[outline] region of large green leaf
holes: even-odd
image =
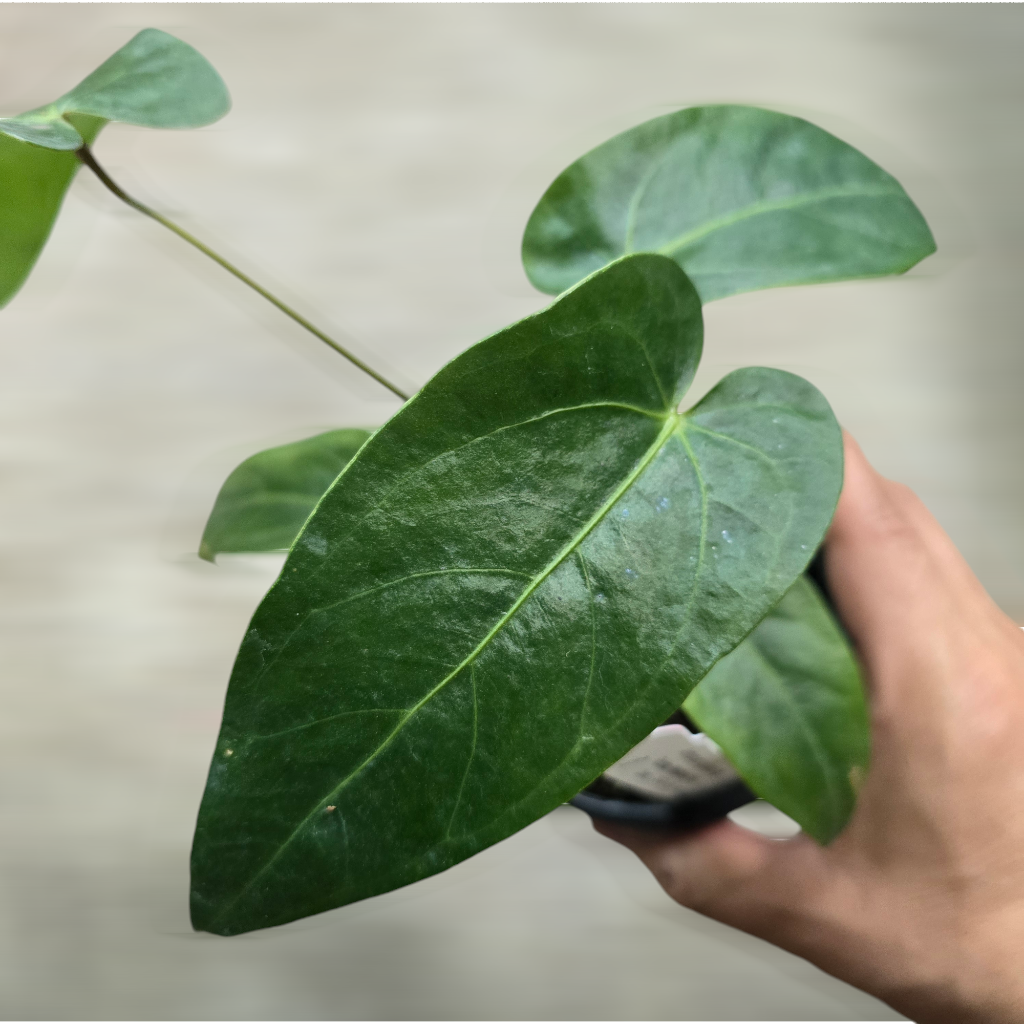
[[[642,254],[616,262],[537,314],[476,345],[450,363],[368,441],[317,506],[246,633],[233,674],[193,846],[192,914],[195,927],[228,935],[281,923],[385,891],[438,872],[507,836],[571,797],[663,720],[717,661],[747,634],[801,574],[831,519],[841,480],[841,435],[826,401],[809,383],[781,371],[748,368],[731,374],[685,415],[675,411],[697,368],[703,336],[699,297],[676,263]]]
[[[925,220],[897,181],[859,151],[803,119],[753,107],[725,105],[689,108],[650,120],[609,140],[577,160],[553,182],[530,217],[523,240],[522,259],[531,282],[542,291],[557,294],[623,254],[642,251],[658,252],[675,260],[685,269],[704,301],[754,289],[901,273],[936,250]]]
[[[750,788],[790,816],[820,843],[827,843],[843,828],[854,806],[857,787],[867,770],[870,748],[868,719],[859,669],[845,636],[810,578],[802,577],[746,640],[717,664],[683,703],[686,711],[723,749]]]
[[[191,46],[160,30],[150,28],[141,31],[73,89],[52,103],[13,118],[0,118],[0,132],[33,144],[55,150],[76,150],[83,144],[82,136],[67,119],[68,114],[85,114],[104,119],[157,128],[192,128],[212,123],[224,115],[230,107],[229,93],[216,70]]]
[[[288,548],[322,496],[370,435],[362,429],[339,429],[260,452],[243,461],[228,477],[219,492],[204,531],[199,552],[202,558],[213,561],[218,553],[270,551]]]
[[[68,188],[80,165],[74,153],[41,148],[0,133],[0,308],[6,305],[18,291],[34,265],[49,235]],[[78,115],[73,117],[77,132],[91,143],[106,122],[98,118]]]
[[[67,190],[80,164],[73,152],[84,143],[91,144],[109,119],[162,128],[196,127],[212,122],[224,114],[231,104],[224,84],[209,63],[190,46],[161,31],[146,28],[71,91],[53,103],[14,118],[0,118],[0,309],[14,297],[33,267],[51,231]]]

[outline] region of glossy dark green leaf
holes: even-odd
[[[553,182],[529,218],[521,252],[528,277],[539,290],[555,295],[623,254],[648,250],[671,257],[683,267],[705,301],[755,289],[902,273],[935,250],[935,243],[923,217],[897,181],[859,151],[803,119],[753,107],[725,105],[689,108],[650,120],[615,137],[581,157]]]
[[[81,146],[83,137],[67,119],[68,114],[80,114],[154,128],[192,128],[210,124],[224,115],[231,105],[226,87],[214,68],[191,46],[161,30],[150,28],[140,32],[72,90],[53,102],[13,118],[0,118],[0,133],[43,147],[56,150],[75,150]]]
[[[242,462],[229,476],[220,490],[203,534],[199,552],[202,558],[213,561],[218,553],[271,551],[289,548],[306,520],[330,485],[370,436],[368,431],[357,429],[338,429],[260,452]]]
[[[722,748],[752,790],[787,814],[822,844],[831,841],[844,826],[854,806],[856,790],[867,769],[870,750],[868,719],[859,668],[846,638],[812,581],[803,576],[746,640],[720,661],[688,697],[683,708]]]
[[[643,254],[619,261],[572,290],[547,309],[474,346],[449,364],[368,441],[320,502],[251,623],[236,662],[192,851],[194,927],[227,934],[278,924],[401,886],[444,869],[512,833],[568,799],[663,721],[716,661],[742,639],[794,583],[830,522],[841,481],[841,435],[825,399],[807,382],[781,371],[748,368],[729,375],[686,415],[675,412],[701,357],[702,327],[699,297],[676,263]]]
[[[6,305],[21,287],[35,263],[49,235],[68,188],[80,165],[74,153],[45,149],[0,133],[0,308]],[[106,121],[78,114],[74,119],[76,130],[91,143]]]
[[[14,118],[0,118],[0,309],[8,303],[23,284],[48,238],[66,192],[80,164],[73,152],[85,142],[91,144],[109,119],[146,126],[169,128],[198,127],[220,118],[231,105],[225,86],[210,64],[190,46],[159,30],[146,28],[71,91],[53,103]]]

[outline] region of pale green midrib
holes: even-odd
[[[890,187],[883,188],[843,187],[776,200],[759,202],[723,215],[680,235],[656,249],[657,253],[670,257],[688,246],[714,232],[745,220],[768,213],[795,208],[837,198],[857,198],[890,196],[899,197],[903,193]]]
[[[692,429],[698,432],[724,441],[750,451],[764,461],[768,462],[773,469],[778,470],[778,465],[766,452],[752,445],[730,436],[700,425],[693,419],[689,417],[687,425],[684,429]]]
[[[651,165],[638,183],[628,208],[624,246],[625,252],[629,253],[633,251],[633,240],[640,206],[650,184],[654,177],[661,169],[672,153],[672,147],[670,144]]]
[[[684,415],[679,417],[673,433],[679,440],[693,468],[700,492],[701,504],[701,516],[699,540],[698,562],[694,570],[693,582],[683,612],[684,621],[689,614],[699,586],[704,565],[709,517],[708,508],[708,492],[706,483],[697,458],[686,435],[689,418]],[[665,657],[654,675],[655,679],[659,675],[674,655],[675,648],[680,630],[677,635],[670,653]]]
[[[423,697],[402,717],[388,736],[328,794],[318,799],[309,813],[299,822],[266,863],[222,910],[212,918],[211,923],[222,920],[276,862],[314,816],[325,802],[332,800],[393,742],[407,723],[420,709],[476,659],[537,589],[577,548],[644,471],[676,429],[682,417],[677,413],[671,412],[664,415],[664,425],[656,438],[634,468],[591,518],[541,571],[508,610],[467,657]]]
[[[708,497],[707,488],[696,457],[684,433],[690,421],[688,414],[679,414],[673,430],[670,435],[678,438],[694,471],[701,497],[701,521],[698,562],[694,569],[694,576],[690,591],[682,612],[683,620],[688,615],[699,586],[705,560],[705,548],[707,540],[708,510]],[[546,776],[545,781],[571,759],[583,741],[583,717],[582,714],[576,742],[557,768]],[[681,626],[673,642],[672,648],[650,677],[655,680],[674,656],[679,634],[683,631]],[[540,783],[528,796],[519,802],[520,805],[539,788]],[[628,713],[617,721],[628,717]]]
[[[475,662],[469,666],[470,670],[470,678],[473,696],[473,732],[470,752],[460,785],[456,801],[446,830],[445,839],[450,841],[452,828],[461,804],[466,782],[475,756],[478,736],[478,698],[475,673]]]
[[[699,538],[699,551],[698,562],[694,570],[694,580],[682,614],[685,619],[694,600],[705,560],[704,553],[707,537],[707,489],[695,455],[685,437],[685,432],[688,418],[686,414],[676,416],[677,421],[669,436],[677,436],[693,468],[701,495],[701,528]],[[576,754],[584,740],[583,723],[582,713],[575,743],[556,768],[552,769],[528,794],[517,801],[513,808],[506,809],[503,818],[533,797],[533,794],[539,789]],[[651,675],[650,679],[657,679],[674,655],[679,634],[683,631],[681,626],[677,632],[670,651]],[[633,705],[616,722],[616,726],[631,715]],[[591,610],[593,617],[593,604]]]
[[[369,515],[381,509],[392,494],[403,486],[410,476],[414,476],[435,462],[465,448],[505,431],[528,425],[557,415],[595,408],[619,408],[653,419],[662,419],[665,414],[626,403],[614,401],[585,403],[549,410],[537,416],[501,426],[486,434],[477,436],[462,444],[433,456],[425,463],[419,464],[393,481],[380,499],[365,512],[357,526],[362,524]],[[368,438],[317,501],[288,548],[289,556],[297,548],[299,540],[327,497],[347,474],[353,470],[370,441],[389,425],[384,424]],[[258,683],[280,655],[280,651],[260,670],[253,683]],[[298,631],[309,617],[320,609],[312,608],[292,630],[293,634]],[[286,562],[270,591],[275,590],[285,577]],[[422,391],[415,393],[403,409],[407,409],[414,403],[421,401]]]
[[[693,572],[693,583],[683,609],[683,616],[688,614],[700,582],[700,576],[705,560],[705,549],[708,539],[708,490],[695,457],[685,436],[687,417],[683,414],[677,414],[678,421],[672,434],[678,437],[693,470],[700,492],[700,551]],[[533,797],[537,791],[579,751],[584,739],[582,714],[577,738],[564,758],[527,794],[504,812],[506,817]],[[682,631],[680,626],[671,649],[651,675],[650,679],[656,679],[674,657],[676,644]],[[615,722],[616,726],[629,718],[635,705],[631,705]]]
[[[707,518],[706,487],[699,466],[683,435],[689,421],[687,413],[676,416],[678,423],[670,436],[674,435],[680,437],[680,442],[693,466],[702,498],[702,514],[700,540],[700,557],[694,571],[694,583],[683,614],[686,615],[695,595],[704,562],[704,550],[707,538]],[[521,806],[531,800],[536,792],[548,783],[550,779],[568,763],[580,748],[584,740],[582,715],[576,742],[555,768],[553,768],[526,794],[505,810],[494,822],[500,821],[512,814]],[[651,675],[651,679],[656,679],[673,657],[679,634],[683,631],[681,626],[673,642],[673,648]],[[633,709],[640,700],[636,700],[615,722],[616,727],[624,721],[631,717]],[[580,557],[581,565],[584,560]]]

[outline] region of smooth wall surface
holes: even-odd
[[[191,934],[187,920],[187,853],[230,665],[249,615],[276,571],[274,559],[234,558],[210,567],[193,554],[215,491],[233,464],[262,447],[337,425],[377,425],[396,407],[393,399],[169,234],[125,208],[83,173],[31,281],[0,318],[0,1014],[9,1018],[479,1018],[896,1019],[888,1009],[789,956],[672,905],[629,854],[595,836],[582,816],[566,808],[456,869],[408,889],[268,933],[227,940]],[[479,338],[542,306],[517,264],[520,232],[533,203],[563,165],[615,132],[678,106],[717,101],[749,102],[804,115],[857,145],[901,179],[933,225],[941,251],[905,278],[753,293],[708,306],[705,357],[694,398],[736,365],[773,364],[814,380],[881,470],[914,486],[952,534],[999,603],[1024,622],[1020,283],[1024,235],[1023,8],[997,5],[433,5],[0,5],[0,114],[16,114],[61,94],[141,28],[152,25],[182,36],[213,60],[233,91],[234,110],[222,123],[191,134],[108,127],[96,153],[126,188],[184,223],[411,387]]]

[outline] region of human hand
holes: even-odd
[[[871,711],[872,763],[847,829],[825,849],[803,834],[786,841],[772,840],[725,820],[693,833],[664,835],[597,820],[594,828],[635,851],[670,895],[684,906],[779,945],[882,1000],[919,1022],[1024,1022],[1024,663],[1024,634],[991,600],[943,530],[911,491],[878,475],[847,434],[844,489],[825,546],[825,570],[835,605],[854,643],[865,674]]]

